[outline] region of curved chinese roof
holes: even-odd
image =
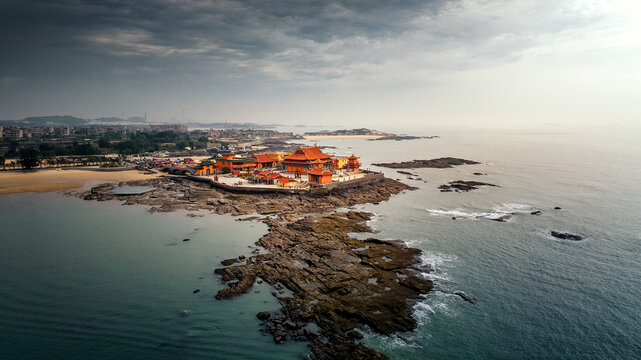
[[[324,154],[316,145],[311,147],[299,147],[299,149],[291,155],[285,157],[283,162],[292,161],[301,161],[310,162],[316,160],[326,160],[331,159],[332,155]]]

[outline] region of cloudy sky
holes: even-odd
[[[58,1],[2,0],[0,10],[0,119],[15,119],[37,115],[68,114],[86,118],[141,115],[146,111],[151,121],[181,120],[183,108],[186,120],[204,122],[233,121],[269,123],[363,126],[374,124],[415,124],[513,128],[547,126],[633,125],[641,122],[641,2],[633,0],[424,0],[348,0],[326,1],[296,0],[62,0]]]

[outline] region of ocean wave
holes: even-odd
[[[413,348],[421,349],[426,342],[425,339],[431,337],[428,326],[430,320],[438,316],[446,316],[451,317],[456,316],[455,310],[456,306],[451,306],[457,302],[456,296],[452,292],[447,290],[450,279],[447,269],[450,264],[458,260],[457,256],[431,251],[423,251],[420,257],[421,261],[419,268],[424,269],[421,275],[434,282],[434,289],[427,294],[423,295],[422,299],[415,304],[412,310],[412,316],[417,322],[418,326],[416,330],[409,333],[397,334],[389,336],[380,335],[373,332],[368,329],[364,329],[365,343],[377,349],[388,350]]]
[[[503,204],[495,206],[490,210],[482,211],[484,210],[474,210],[459,208],[447,210],[443,209],[425,209],[430,215],[437,216],[454,217],[458,219],[478,220],[481,219],[494,220],[509,221],[513,215],[530,213],[536,209],[533,206],[525,204],[513,203],[503,203]]]

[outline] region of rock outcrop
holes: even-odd
[[[428,168],[450,168],[454,166],[470,164],[470,165],[479,164],[479,162],[457,158],[447,157],[442,158],[427,160],[415,160],[402,162],[386,163],[376,163],[371,165],[383,167],[398,169]]]
[[[578,241],[583,240],[583,237],[579,235],[574,234],[565,232],[561,232],[552,230],[551,234],[553,237],[565,240]]]
[[[451,191],[466,192],[477,189],[483,186],[498,187],[498,185],[476,181],[472,181],[456,180],[443,185],[439,186],[440,192],[453,192]]]
[[[250,291],[258,277],[278,288],[280,284],[293,292],[291,297],[278,296],[282,305],[282,317],[267,323],[266,330],[278,342],[301,337],[312,341],[311,348],[316,359],[366,359],[386,358],[356,342],[359,336],[353,329],[365,326],[376,332],[387,335],[397,332],[410,331],[416,327],[416,322],[410,313],[412,303],[431,290],[433,283],[421,276],[418,270],[420,250],[406,247],[402,243],[375,239],[358,240],[347,235],[348,233],[372,231],[363,223],[371,217],[368,213],[350,212],[325,215],[311,215],[293,222],[272,219],[266,220],[271,230],[256,243],[270,252],[249,257],[246,264],[226,267],[215,270],[229,286],[220,290],[215,297],[222,299],[232,298]],[[319,337],[301,330],[309,323],[316,323],[320,328]]]

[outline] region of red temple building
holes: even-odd
[[[270,167],[274,166],[277,162],[277,160],[271,157],[266,154],[254,154],[255,159],[256,157],[255,163],[257,168],[263,168]]]
[[[308,176],[308,182],[312,185],[319,185],[324,184],[331,183],[333,173],[324,169],[320,168],[315,168],[307,172]]]
[[[301,147],[292,154],[283,159],[282,164],[286,166],[287,172],[295,173],[299,176],[304,173],[306,173],[316,167],[319,167],[327,169],[331,169],[334,165],[334,161],[331,155],[325,154],[316,146],[310,147]]]

